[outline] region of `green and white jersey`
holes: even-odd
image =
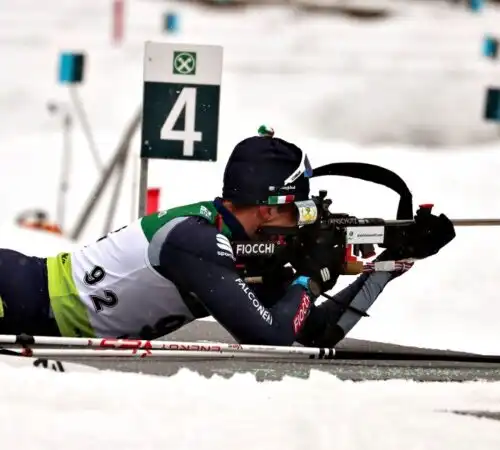
[[[218,213],[211,202],[201,202],[146,216],[100,239],[96,242],[71,253],[62,253],[47,260],[50,298],[53,312],[62,336],[107,337],[156,338],[195,319],[176,286],[155,268],[159,266],[161,246],[174,226],[186,216],[201,216],[213,224]]]

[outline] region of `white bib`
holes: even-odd
[[[185,304],[176,286],[170,281],[158,273],[150,264],[148,257],[148,242],[142,230],[139,220],[130,225],[110,234],[98,241],[71,254],[73,277],[79,296],[87,308],[90,321],[96,335],[100,337],[127,336],[131,338],[155,338],[169,333],[175,326],[195,319]],[[155,331],[156,337],[145,336],[144,331],[148,328]]]

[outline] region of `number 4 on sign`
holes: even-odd
[[[162,140],[178,140],[183,141],[183,156],[194,156],[194,142],[202,142],[202,133],[195,130],[196,108],[196,97],[197,93],[196,88],[190,87],[184,87],[181,92],[161,129],[160,136]],[[179,118],[185,107],[185,125],[184,130],[175,130],[173,129]]]

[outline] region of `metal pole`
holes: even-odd
[[[493,219],[453,219],[452,222],[455,226],[500,226],[500,219],[495,219],[491,218]]]
[[[360,218],[358,223],[342,223],[343,220],[347,220],[350,218],[344,219],[336,219],[334,218],[330,220],[332,223],[344,226],[400,226],[411,225],[415,223],[413,219],[393,220],[391,219],[387,220],[375,218]],[[468,219],[450,219],[455,226],[500,226],[500,219],[492,218],[472,218]]]
[[[118,204],[124,176],[126,158],[127,154],[124,154],[122,158],[119,160],[114,170],[118,172],[116,175],[114,190],[112,196],[108,211],[108,213],[104,227],[103,234],[104,235],[108,234],[112,229],[113,220],[115,215]]]
[[[131,153],[132,163],[132,178],[131,213],[131,221],[134,221],[136,218],[136,213],[138,209],[138,205],[137,198],[139,194],[137,190],[138,180],[138,157],[133,153]]]
[[[77,88],[73,86],[69,86],[69,92],[76,111],[82,125],[82,128],[88,142],[90,150],[94,159],[96,166],[100,173],[103,169],[103,164],[100,158],[91,130],[90,124],[87,116],[83,107],[83,103],[78,95]]]
[[[346,348],[294,346],[275,346],[213,342],[196,342],[113,339],[34,336],[28,335],[0,335],[0,344],[10,344],[14,347],[0,349],[0,353],[16,354],[27,357],[36,356],[55,357],[59,356],[86,357],[90,356],[103,357],[172,357],[215,358],[219,357],[239,358],[270,358],[278,360],[288,358],[305,358],[309,360],[320,360],[333,362],[337,360],[428,361],[459,362],[490,364],[500,364],[500,355],[488,355],[464,352],[428,349],[410,349],[403,347],[398,350],[384,351],[362,350],[350,350]]]
[[[63,138],[62,159],[61,170],[57,210],[57,222],[62,231],[64,226],[66,203],[66,199],[69,188],[70,171],[71,161],[71,140],[72,118],[70,112],[66,110],[63,117]]]
[[[92,191],[78,219],[74,230],[71,235],[71,239],[78,240],[87,223],[90,219],[92,213],[104,191],[115,168],[124,154],[128,152],[130,147],[130,143],[134,134],[138,127],[139,127],[142,115],[142,110],[139,109],[131,122],[128,126],[126,130],[112,160],[106,169],[104,170],[98,183]]]
[[[500,219],[490,218],[471,218],[469,219],[450,219],[452,223],[456,226],[500,226]],[[408,220],[387,220],[385,225],[409,225],[414,221]]]
[[[127,149],[122,147],[115,155],[103,172],[101,178],[89,197],[88,201],[77,221],[77,224],[71,236],[72,239],[77,240],[79,239],[82,232],[87,223],[90,219],[92,212],[96,206],[110,180],[113,173],[114,172],[122,154]]]
[[[146,215],[147,188],[148,182],[148,158],[141,158],[140,169],[139,194],[138,207],[139,205],[138,212],[138,217],[142,217],[142,216]]]

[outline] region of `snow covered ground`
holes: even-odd
[[[121,373],[64,374],[32,369],[7,369],[0,366],[3,388],[0,392],[0,430],[3,448],[64,450],[85,450],[90,447],[114,450],[154,450],[168,448],[177,450],[208,449],[252,449],[273,450],[286,447],[293,450],[314,449],[362,450],[371,449],[398,450],[467,450],[471,448],[483,450],[498,450],[500,443],[499,425],[496,421],[452,414],[452,410],[497,409],[500,401],[500,383],[417,383],[402,381],[368,382],[359,383],[342,381],[314,370],[308,380],[286,379],[281,382],[256,382],[250,374],[239,374],[227,380],[217,377],[207,379],[185,370],[170,378]]]
[[[5,63],[0,74],[0,205],[2,209],[0,245],[42,255],[76,245],[58,238],[14,229],[11,221],[20,210],[41,206],[55,216],[61,154],[60,122],[46,112],[47,101],[69,101],[67,91],[56,83],[58,54],[63,50],[84,50],[88,53],[87,82],[80,90],[101,154],[108,161],[123,130],[141,101],[143,44],[145,40],[224,44],[224,65],[218,163],[152,162],[149,185],[162,187],[161,208],[218,196],[225,157],[237,141],[255,132],[260,123],[269,123],[282,136],[306,148],[314,166],[333,161],[363,161],[385,165],[405,178],[414,193],[415,204],[431,202],[452,217],[499,217],[500,163],[496,126],[481,121],[483,90],[500,75],[500,67],[480,59],[482,34],[494,31],[500,15],[489,6],[486,14],[474,16],[439,5],[399,6],[401,17],[367,26],[327,17],[308,17],[277,7],[219,14],[168,2],[129,0],[125,44],[115,48],[110,43],[110,2],[101,0],[5,0],[0,3],[0,52]],[[1,367],[0,437],[14,448],[87,448],[90,442],[103,448],[224,448],[333,447],[352,450],[373,447],[389,449],[499,448],[498,422],[444,413],[452,408],[500,410],[500,384],[422,384],[397,381],[349,383],[315,372],[311,379],[259,384],[249,376],[206,380],[188,372],[166,379],[128,374],[60,374]],[[418,264],[413,270],[389,286],[351,336],[396,343],[500,354],[497,266],[500,258],[495,250],[500,236],[499,228],[458,229],[458,238],[438,256]],[[397,199],[391,192],[372,186],[367,201],[365,185],[358,181],[317,179],[312,188],[328,188],[336,210],[363,216],[394,217]],[[73,159],[66,221],[71,228],[98,175],[80,127],[73,134]],[[131,219],[132,171],[130,167],[114,225],[121,226]],[[180,12],[181,35],[161,35],[161,14],[170,7]],[[103,232],[105,200],[82,239],[93,240]],[[133,146],[138,152],[138,135]]]

